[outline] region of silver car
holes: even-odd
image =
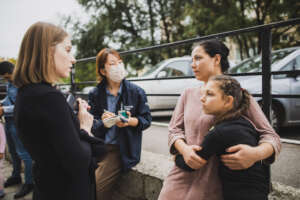
[[[148,96],[149,105],[151,110],[152,115],[156,116],[160,115],[171,115],[174,108],[175,108],[179,95],[183,92],[185,88],[190,87],[200,87],[203,83],[191,77],[194,76],[191,66],[191,56],[185,56],[183,57],[179,57],[167,59],[150,68],[149,70],[145,72],[143,76],[137,78],[129,79],[130,80],[145,90],[145,91]],[[158,78],[165,78],[167,79],[149,80],[135,80],[138,79],[155,79]],[[160,94],[165,96],[159,96]],[[173,95],[176,94],[177,96]]]
[[[271,114],[274,128],[277,129],[280,127],[285,126],[296,125],[300,124],[300,98],[272,98],[272,109]],[[271,71],[279,71],[300,70],[300,47],[292,47],[294,48],[289,48],[273,51],[271,55],[272,60]],[[296,75],[283,75],[272,75],[271,84],[272,89],[272,94],[295,94],[300,95],[300,78]],[[261,56],[257,56],[246,60],[237,65],[230,69],[229,73],[261,72],[262,68],[261,60]],[[244,77],[240,76],[241,77],[236,77],[243,87],[249,91],[250,93],[261,94],[262,90],[262,76],[248,76]],[[256,98],[257,102],[261,102],[262,98]]]
[[[188,87],[200,87],[203,83],[193,78],[194,74],[190,65],[191,63],[191,56],[185,56],[181,57],[172,58],[164,60],[148,69],[143,75],[139,77],[129,78],[127,80],[131,81],[145,90],[147,96],[150,109],[153,116],[171,116],[172,112],[175,107],[180,94]],[[82,91],[77,94],[86,95],[95,87],[89,86],[83,89]],[[144,79],[152,79],[150,80],[142,80]]]

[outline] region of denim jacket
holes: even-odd
[[[14,106],[16,99],[18,89],[9,81],[7,84],[7,96],[1,101],[4,111],[4,117],[13,117],[14,107]]]
[[[132,117],[136,117],[138,120],[138,125],[135,127],[131,127],[117,128],[119,135],[117,138],[120,149],[123,166],[123,171],[126,171],[137,164],[140,160],[141,149],[142,141],[142,131],[149,127],[151,123],[152,119],[147,101],[146,95],[143,89],[132,83],[126,80],[123,80],[122,85],[123,83],[121,95],[117,104],[117,109],[115,110],[120,110],[120,105],[122,101],[124,106],[130,106],[131,108],[130,112]],[[92,129],[92,133],[97,137],[104,139],[106,133],[108,129],[104,127],[101,117],[105,109],[107,109],[106,85],[106,80],[104,79],[98,84],[96,88],[89,93],[88,102],[91,107],[90,111],[93,115],[95,120],[94,121]]]

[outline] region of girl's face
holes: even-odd
[[[209,54],[207,54],[202,46],[199,46],[195,48],[192,53],[192,64],[191,64],[193,72],[194,72],[196,79],[202,81],[207,82],[210,77],[214,75],[217,75],[220,71],[220,56],[217,54],[216,56],[212,57],[211,58]]]
[[[58,78],[64,78],[69,77],[72,67],[73,63],[74,65],[76,61],[74,57],[71,52],[72,47],[70,38],[68,37],[66,37],[63,41],[59,43],[55,46],[54,55],[54,59],[56,74]]]
[[[217,116],[222,114],[232,109],[233,103],[233,97],[231,96],[225,96],[222,91],[219,87],[218,83],[215,81],[208,81],[208,82],[204,87],[204,93],[202,97],[201,96],[201,100],[203,107],[203,111],[207,114],[209,114]]]

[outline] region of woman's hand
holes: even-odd
[[[4,153],[0,153],[0,159],[3,159],[4,157]]]
[[[257,147],[252,147],[248,145],[241,144],[230,147],[226,151],[232,154],[226,154],[221,156],[221,159],[224,164],[224,165],[233,170],[239,170],[246,169],[250,167],[256,162],[259,160],[258,157],[259,154],[256,148]]]
[[[91,107],[90,106],[87,102],[87,101],[84,100],[80,98],[77,98],[77,102],[79,103],[79,102],[83,105],[81,106],[87,110],[90,110]]]
[[[120,129],[121,128],[129,126],[129,123],[128,122],[124,122],[120,121],[116,123],[116,127],[117,125]]]
[[[102,114],[101,119],[103,120],[107,118],[114,117],[115,115],[116,114],[108,111],[106,111]]]
[[[93,123],[93,117],[87,110],[89,106],[88,105],[85,101],[79,98],[77,100],[79,105],[78,120],[79,118],[80,125],[80,129],[84,129],[86,131],[90,134],[91,134],[91,130]]]
[[[128,118],[128,122],[123,122],[121,121],[116,123],[116,125],[120,128],[126,127],[129,126],[136,127],[138,124],[138,119],[135,117],[131,117],[131,113],[128,111],[127,112]]]

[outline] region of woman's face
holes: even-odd
[[[201,100],[203,107],[203,111],[207,114],[215,115],[216,116],[224,113],[232,108],[232,102],[231,97],[225,96],[219,87],[217,82],[215,81],[208,81],[208,82],[204,87],[204,93],[201,98]]]
[[[220,69],[219,65],[218,56],[210,57],[205,51],[202,46],[199,46],[195,48],[192,53],[192,64],[191,64],[193,72],[194,72],[196,79],[202,81],[207,82],[209,78],[217,73]]]
[[[106,61],[105,65],[104,63],[104,69],[106,70],[102,70],[102,74],[106,76],[107,78],[111,78],[109,77],[109,73],[106,72],[110,71],[110,68],[115,67],[117,67],[118,64],[122,63],[122,60],[116,56],[112,54],[108,54]]]
[[[71,52],[72,47],[70,38],[68,37],[66,37],[62,42],[58,43],[55,47],[54,55],[54,59],[56,74],[58,78],[65,78],[69,77],[72,67],[73,63],[74,65],[76,61],[74,57]]]

